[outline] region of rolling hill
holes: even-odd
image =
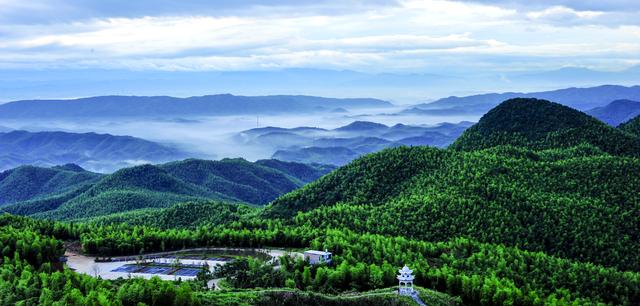
[[[362,154],[345,147],[306,147],[306,148],[283,150],[276,151],[271,158],[289,161],[305,163],[322,163],[339,166],[345,164],[361,155]]]
[[[69,100],[24,100],[0,104],[0,118],[22,119],[33,118],[43,119],[56,118],[78,118],[85,119],[89,118],[122,117],[157,117],[183,115],[194,115],[198,116],[207,115],[274,114],[309,112],[330,111],[336,108],[352,109],[356,108],[389,107],[390,103],[382,100],[362,98],[348,98],[342,99],[307,96],[288,96],[284,95],[264,96],[236,96],[229,94],[220,94],[185,98],[179,98],[164,96],[100,96]]]
[[[504,102],[484,115],[478,123],[465,131],[450,147],[457,150],[477,150],[502,145],[524,146],[534,149],[544,149],[570,147],[586,143],[590,144],[608,153],[616,155],[640,156],[640,142],[638,138],[611,127],[596,119],[574,109],[555,103],[543,100],[520,98],[516,98]]]
[[[422,126],[398,124],[391,126],[373,122],[363,121],[355,121],[347,125],[330,130],[317,128],[305,127],[290,128],[268,127],[248,130],[237,134],[234,138],[239,144],[259,147],[263,149],[271,149],[275,151],[271,157],[274,159],[305,163],[316,163],[338,165],[343,165],[364,154],[380,151],[385,148],[407,145],[422,145],[444,147],[450,144],[467,128],[474,123],[464,121],[457,123],[443,123],[433,126]]]
[[[617,140],[628,146],[634,138],[582,113],[556,103],[527,99],[517,99],[505,102],[490,112],[471,128],[449,149],[422,147],[404,147],[389,149],[362,157],[308,185],[276,199],[262,212],[263,218],[277,218],[289,224],[317,228],[347,228],[356,232],[366,232],[431,241],[445,241],[453,237],[464,236],[484,242],[502,244],[585,262],[590,262],[625,270],[640,271],[638,253],[630,250],[640,248],[640,238],[637,234],[640,197],[640,163],[633,147],[619,146]],[[568,135],[562,130],[578,130]]]
[[[0,170],[10,169],[22,165],[32,165],[48,167],[56,165],[71,163],[77,164],[89,170],[101,172],[109,172],[119,168],[141,163],[155,163],[186,158],[189,154],[178,149],[138,138],[127,136],[116,136],[108,134],[85,133],[12,131],[7,133],[0,133]]]
[[[605,106],[596,108],[586,111],[586,113],[610,125],[615,127],[639,115],[640,115],[640,102],[629,100],[617,100],[610,103]]]
[[[536,152],[524,148],[500,147],[474,152],[460,152],[424,147],[405,147],[390,149],[363,157],[317,181],[277,199],[263,213],[266,218],[282,218],[295,225],[307,225],[318,228],[348,228],[356,232],[367,232],[432,241],[444,241],[452,237],[464,236],[486,242],[504,244],[532,251],[540,251],[557,256],[639,271],[638,254],[632,250],[640,247],[640,239],[637,235],[638,219],[633,217],[637,213],[640,190],[640,162],[636,159],[607,155],[590,145],[576,148]]]
[[[334,129],[337,131],[348,132],[358,132],[365,131],[370,132],[375,131],[384,130],[388,129],[388,126],[379,123],[363,121],[356,121],[352,123],[345,126]]]
[[[64,193],[98,181],[101,175],[99,174],[88,172],[76,165],[65,165],[52,168],[45,168],[30,166],[23,166],[0,173],[0,206],[17,202],[59,195]]]
[[[78,219],[124,212],[138,209],[168,207],[179,202],[206,200],[222,200],[232,202],[243,202],[253,204],[264,204],[287,192],[299,187],[331,170],[331,167],[316,165],[306,165],[266,160],[254,163],[241,159],[226,159],[215,161],[190,159],[158,165],[144,165],[125,168],[108,175],[99,175],[84,171],[68,170],[71,166],[51,168],[23,167],[6,171],[0,174],[3,199],[7,199],[2,210],[16,214],[31,215],[53,219]],[[32,182],[30,185],[23,182]]]
[[[636,137],[640,137],[640,116],[638,116],[620,125],[618,128],[623,131],[638,136]]]
[[[322,166],[318,169],[313,166],[289,163],[285,164],[277,161],[264,161],[252,163],[240,158],[234,159],[224,159],[220,161],[208,161],[191,159],[163,164],[161,168],[182,181],[205,188],[209,192],[223,194],[239,201],[254,204],[265,204],[279,196],[323,175],[329,168]],[[278,168],[270,168],[271,165]]]
[[[193,229],[200,226],[213,225],[221,225],[226,224],[240,220],[242,215],[250,213],[255,213],[258,209],[254,207],[217,201],[198,201],[181,203],[165,208],[156,209],[150,208],[135,210],[89,218],[86,221],[99,225],[122,224],[151,226],[152,227],[167,229],[178,228],[188,228]]]

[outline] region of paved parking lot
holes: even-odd
[[[99,276],[104,279],[112,279],[134,277],[150,278],[156,276],[165,280],[175,280],[180,279],[185,280],[194,279],[205,262],[212,271],[216,265],[224,265],[232,259],[220,257],[213,257],[204,259],[200,256],[178,256],[180,260],[180,269],[175,270],[175,254],[153,254],[145,256],[146,259],[155,263],[151,266],[139,266],[136,260],[137,256],[121,257],[109,262],[95,262],[95,258],[67,251],[65,255],[68,259],[67,264],[70,268],[78,272],[94,276]],[[302,257],[301,253],[275,249],[267,249],[263,251],[274,258],[287,254],[293,256]],[[191,252],[196,251],[206,251],[209,249],[192,249]],[[245,249],[232,248],[234,249],[227,249],[232,251]],[[227,250],[223,248],[218,248],[221,250]]]

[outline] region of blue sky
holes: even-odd
[[[640,63],[640,1],[570,1],[483,1],[404,0],[400,1],[331,0],[319,1],[170,1],[158,1],[0,0],[0,69],[75,69],[79,68],[178,71],[236,71],[293,68],[340,69],[371,72],[468,74],[552,70],[564,67],[581,67],[609,71],[621,70]]]

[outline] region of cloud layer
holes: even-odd
[[[605,70],[620,70],[640,62],[640,4],[636,1],[534,1],[482,1],[409,0],[395,1],[265,1],[261,0],[239,1],[158,1],[89,1],[57,0],[41,1],[0,0],[0,69],[89,68],[148,70],[255,70],[299,67],[312,68],[344,69],[379,72],[404,72],[469,73],[555,69],[567,66],[579,66]]]

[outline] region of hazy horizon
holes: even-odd
[[[447,0],[295,1],[182,1],[178,3],[167,1],[125,1],[91,2],[70,0],[30,1],[0,0],[0,102],[27,99],[69,98],[108,95],[167,95],[180,97],[222,93],[247,95],[299,94],[330,97],[372,97],[404,104],[423,102],[452,95],[458,96],[491,92],[521,91],[526,92],[607,84],[640,85],[640,6],[637,1],[582,1],[562,0],[528,1],[506,0]]]
[[[454,82],[441,82],[433,87],[418,88],[421,84],[410,84],[393,88],[375,88],[382,85],[375,81],[370,84],[364,83],[354,87],[345,86],[344,90],[328,89],[326,85],[310,88],[279,87],[273,88],[239,88],[240,84],[226,87],[201,85],[193,89],[193,84],[188,83],[194,79],[189,78],[182,84],[173,84],[175,87],[161,87],[166,82],[148,81],[136,88],[118,89],[111,87],[105,88],[101,86],[87,90],[82,81],[70,80],[78,86],[65,91],[64,88],[74,86],[74,84],[64,84],[60,86],[59,81],[52,80],[47,82],[47,88],[39,92],[37,86],[28,91],[20,88],[13,88],[7,91],[3,92],[4,96],[0,96],[0,104],[24,100],[69,100],[103,96],[136,96],[140,97],[157,96],[166,96],[182,98],[219,95],[252,96],[280,96],[295,95],[331,98],[368,98],[384,100],[398,106],[407,106],[435,101],[439,99],[455,96],[460,97],[491,93],[519,92],[524,93],[550,91],[571,88],[587,88],[608,85],[631,87],[640,85],[640,68],[638,73],[634,73],[632,77],[625,80],[609,82],[601,81],[604,77],[596,77],[592,80],[572,81],[563,80],[558,83],[557,79],[546,82],[500,84],[486,85],[486,79],[481,79],[467,88],[461,87],[475,79],[461,79]],[[413,74],[394,74],[394,76],[410,82],[420,77]],[[626,75],[611,72],[591,71],[596,74],[602,73],[615,75],[614,80],[621,80]],[[275,75],[287,73],[284,71],[269,71]],[[129,79],[123,78],[117,81],[127,83]],[[20,93],[7,96],[11,91]],[[223,88],[231,88],[236,90],[227,90]],[[372,77],[380,76],[371,73]],[[340,74],[344,71],[335,71]],[[220,89],[208,89],[211,87]],[[245,72],[250,74],[255,72]]]

